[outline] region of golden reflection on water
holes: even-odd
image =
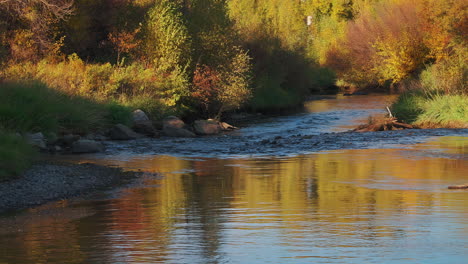
[[[345,248],[365,248],[378,252],[380,247],[403,247],[395,242],[412,243],[417,247],[425,244],[428,235],[437,236],[443,235],[456,241],[467,234],[468,200],[466,192],[445,190],[448,185],[468,182],[467,141],[465,137],[448,137],[406,149],[346,150],[284,158],[217,159],[188,159],[165,156],[141,157],[125,161],[101,160],[96,163],[117,165],[127,168],[162,173],[164,177],[157,179],[148,179],[145,186],[123,191],[119,197],[106,202],[91,201],[71,206],[65,204],[60,218],[54,214],[40,221],[30,220],[21,224],[21,231],[7,231],[8,235],[0,234],[0,247],[10,252],[0,257],[0,263],[45,263],[62,258],[74,260],[65,263],[112,263],[123,261],[150,263],[167,261],[185,263],[184,254],[198,258],[202,264],[214,259],[232,260],[233,256],[248,258],[235,250],[246,252],[266,244],[269,249],[291,249],[278,257],[308,258],[312,250],[322,258],[330,257],[328,252],[316,253],[322,245],[343,251],[341,258],[360,258],[359,254],[349,253]],[[460,248],[455,248],[455,254],[448,246],[437,250],[460,257]],[[439,226],[451,227],[442,231]],[[77,211],[74,207],[87,209]]]

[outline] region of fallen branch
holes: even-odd
[[[388,117],[390,118],[386,118],[372,121],[368,124],[359,126],[359,127],[352,131],[359,132],[382,131],[397,130],[408,129],[412,129],[416,128],[412,125],[400,122],[394,117]]]

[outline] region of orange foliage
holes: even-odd
[[[372,8],[362,10],[359,17],[354,21],[348,24],[345,38],[327,53],[326,65],[334,69],[346,81],[361,85],[374,85],[388,82],[397,83],[420,72],[430,61],[438,61],[449,56],[451,46],[457,41],[466,42],[467,31],[467,12],[468,8],[466,2],[462,0],[449,0],[445,1],[431,0],[416,0],[414,1],[384,1]]]
[[[194,75],[193,79],[192,96],[194,99],[198,100],[200,104],[205,112],[209,112],[211,103],[215,100],[220,89],[220,82],[221,82],[219,74],[217,71],[206,65],[197,65]]]
[[[128,53],[139,45],[140,41],[136,40],[136,36],[139,32],[141,28],[137,28],[132,32],[126,32],[126,31],[110,33],[108,37],[109,39],[115,47],[118,53],[117,58],[117,62],[120,63],[120,55],[123,53]]]

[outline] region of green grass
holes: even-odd
[[[428,93],[412,91],[402,94],[392,106],[392,111],[396,117],[405,122],[411,123],[417,126],[427,128],[443,127],[448,128],[468,128],[468,95],[453,94],[447,95],[439,93]]]
[[[130,109],[114,104],[102,103],[76,96],[71,96],[49,88],[45,85],[37,82],[29,82],[27,83],[6,83],[0,84],[0,122],[4,129],[20,132],[69,132],[81,134],[101,129],[106,127],[113,123],[128,123],[130,119]]]
[[[28,145],[21,137],[19,137],[12,133],[8,133],[4,131],[0,130],[0,182],[11,179],[18,176],[25,169],[29,167],[36,153],[32,146]]]

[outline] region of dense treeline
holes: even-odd
[[[10,0],[1,2],[0,13],[2,18],[1,37],[2,80],[37,79],[53,88],[75,95],[90,96],[98,100],[116,100],[136,106],[158,104],[157,108],[164,108],[195,112],[208,117],[218,116],[223,112],[246,106],[256,109],[278,108],[298,105],[309,92],[330,87],[334,84],[334,73],[319,66],[309,54],[309,30],[305,21],[306,3],[301,1],[184,0],[142,0],[138,1],[122,0],[38,0],[24,1]]]
[[[393,87],[410,79],[416,79],[426,70],[426,78],[444,78],[455,73],[442,73],[443,69],[462,72],[464,64],[454,69],[455,60],[466,55],[467,17],[467,6],[464,0],[419,0],[415,1],[395,0],[302,0],[292,1],[270,0],[95,0],[2,0],[0,4],[0,54],[3,80],[38,79],[51,87],[77,95],[92,96],[99,100],[113,99],[129,103],[145,101],[150,98],[161,106],[212,116],[248,104],[255,109],[286,107],[300,103],[308,93],[333,87],[337,75],[337,84],[361,87]],[[464,90],[463,86],[445,83],[445,90]]]
[[[260,111],[282,109],[299,105],[312,92],[330,92],[337,87],[404,89],[408,90],[391,109],[405,121],[441,125],[463,126],[467,124],[467,66],[468,6],[465,0],[254,0],[0,0],[0,144],[17,145],[12,133],[50,130],[54,132],[100,128],[97,124],[124,122],[131,109],[142,108],[154,122],[167,115],[220,118],[223,113],[241,108]],[[52,126],[44,126],[35,113],[46,113]],[[57,106],[40,109],[50,97]],[[71,117],[58,114],[64,109],[73,109]],[[79,111],[82,106],[92,111]]]

